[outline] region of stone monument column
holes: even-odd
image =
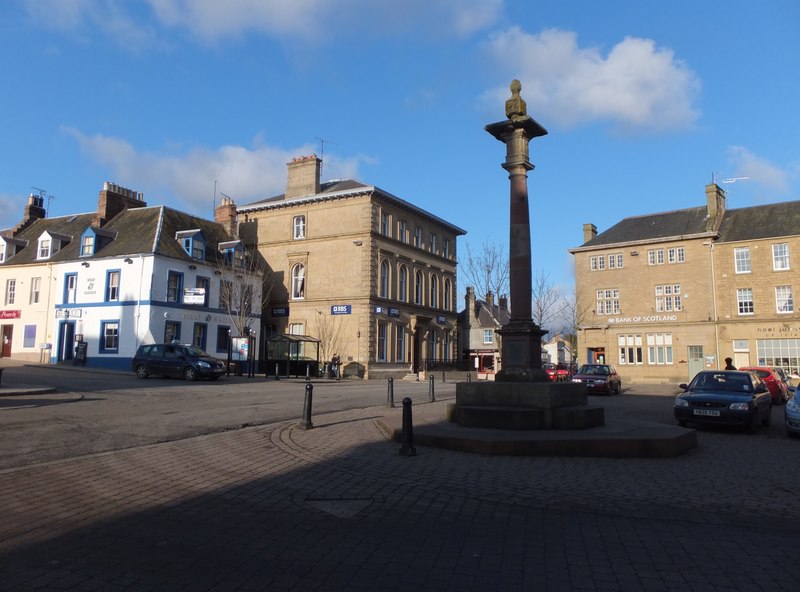
[[[535,382],[548,380],[541,363],[541,338],[546,332],[532,321],[532,276],[530,230],[527,181],[527,173],[535,167],[529,160],[529,143],[532,138],[546,135],[547,131],[528,115],[525,101],[520,97],[521,83],[515,79],[510,86],[512,96],[506,103],[507,120],[485,126],[486,131],[506,145],[506,159],[502,166],[508,173],[510,182],[510,223],[509,246],[510,298],[510,322],[498,332],[501,336],[501,369],[496,376],[496,381]]]

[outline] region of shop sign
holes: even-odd
[[[437,323],[441,325],[447,324],[446,323],[447,321],[445,316],[439,315],[438,315],[436,319]]]
[[[352,310],[352,306],[349,304],[344,305],[343,303],[339,305],[331,305],[331,315],[347,315],[351,314]]]
[[[272,309],[272,316],[275,317],[288,317],[289,315],[289,307],[275,307],[273,308]]]
[[[800,330],[800,326],[794,326],[785,325],[777,327],[773,326],[759,327],[756,330],[757,333],[767,336],[796,336]]]
[[[391,306],[388,310],[388,316],[392,317],[396,317],[399,318],[400,316],[400,310],[396,308],[391,308]]]
[[[0,320],[13,319],[17,319],[21,318],[21,310],[6,310],[4,311],[0,311]]]
[[[608,324],[640,323],[677,322],[677,315],[647,315],[645,316],[617,317],[608,318]]]
[[[205,304],[205,288],[201,287],[196,288],[185,288],[184,291],[183,302],[187,305],[201,305]]]

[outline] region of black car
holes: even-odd
[[[676,397],[674,405],[674,413],[679,425],[684,427],[689,423],[742,426],[754,431],[761,425],[768,426],[771,422],[771,413],[772,399],[767,385],[753,372],[716,370],[699,372],[688,385],[684,384],[678,385],[685,391]]]
[[[604,364],[586,364],[579,367],[577,371],[572,377],[572,382],[579,382],[585,384],[587,393],[617,394],[621,392],[621,379],[612,365]]]
[[[182,377],[189,381],[202,377],[206,377],[212,380],[216,380],[226,372],[225,362],[211,356],[200,348],[193,345],[171,343],[169,344],[157,344],[143,345],[139,347],[132,361],[132,369],[139,378],[146,378],[151,375],[157,375]]]

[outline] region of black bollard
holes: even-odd
[[[431,375],[429,381],[429,401],[431,402],[435,402],[434,385],[434,377],[435,376]]]
[[[305,396],[303,414],[303,419],[298,426],[304,429],[310,429],[314,427],[311,419],[313,395],[313,385],[309,383],[305,385]]]
[[[280,380],[279,373],[279,365],[277,362],[275,365],[275,379],[276,381]]]
[[[471,382],[471,373],[467,373],[467,382]]]
[[[310,381],[310,367],[307,363],[306,368],[306,380],[307,382]]]
[[[445,371],[443,368],[442,373],[442,383],[446,382],[445,377]]]
[[[400,456],[416,456],[416,450],[413,445],[413,432],[412,409],[412,400],[407,397],[402,400],[403,407],[402,424],[402,445],[400,451]]]
[[[395,407],[394,401],[393,384],[393,378],[389,376],[388,380],[387,403],[387,407],[391,408]]]

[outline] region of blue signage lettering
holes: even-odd
[[[331,305],[331,315],[347,315],[351,314],[351,307],[350,303],[345,305]]]

